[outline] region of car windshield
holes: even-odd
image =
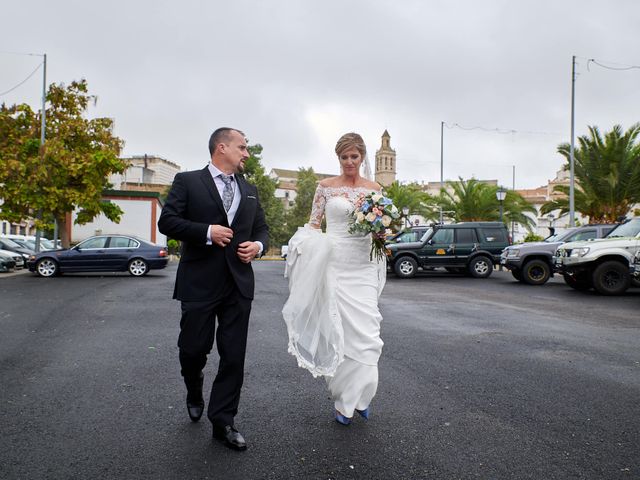
[[[428,238],[430,237],[433,232],[433,230],[430,226],[422,236],[420,240],[422,242]]]
[[[627,222],[619,225],[610,232],[605,238],[629,237],[633,237],[637,236],[640,232],[640,218],[635,218]]]
[[[14,241],[10,239],[6,238],[3,238],[2,240],[5,245],[10,247],[13,248],[21,248],[22,246]]]
[[[552,243],[555,242],[561,242],[563,241],[576,230],[574,229],[570,229],[565,231],[557,233],[548,237],[544,239],[544,242]]]

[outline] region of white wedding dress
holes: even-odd
[[[289,334],[289,352],[296,356],[299,366],[306,368],[315,376],[324,375],[337,410],[348,417],[354,416],[354,409],[365,410],[376,393],[378,381],[377,365],[383,345],[380,335],[380,325],[382,318],[378,309],[378,299],[386,279],[386,261],[370,260],[371,236],[348,233],[350,214],[354,208],[354,201],[360,193],[369,194],[371,189],[359,188],[318,186],[314,199],[310,223],[299,229],[290,241],[285,274],[289,277],[290,296],[282,310]],[[326,234],[319,229],[323,213],[326,219]]]

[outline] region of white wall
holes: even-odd
[[[157,229],[157,220],[160,214],[160,207],[155,199],[131,200],[111,199],[112,202],[116,204],[124,211],[119,224],[114,223],[101,214],[91,222],[84,225],[72,224],[71,243],[79,242],[91,236],[99,234],[122,234],[135,236],[144,240],[151,241],[151,235],[152,227],[156,232],[156,243],[165,246],[167,241],[166,236],[162,235]],[[156,211],[156,220],[155,225],[152,225],[152,209]],[[75,210],[72,215],[72,222],[77,218],[77,213]]]

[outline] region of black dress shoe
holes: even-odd
[[[198,378],[192,379],[185,378],[185,383],[187,387],[187,396],[186,401],[188,414],[192,422],[198,422],[204,412],[203,385],[204,376],[201,371]]]
[[[229,448],[236,450],[243,451],[247,449],[246,443],[242,435],[233,427],[228,425],[221,427],[214,425],[213,428],[213,438],[222,442]]]

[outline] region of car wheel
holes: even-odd
[[[513,269],[512,268],[511,273],[514,278],[515,279],[521,282],[523,281],[522,273],[520,269]]]
[[[417,263],[415,259],[411,257],[401,257],[395,262],[394,269],[396,275],[401,278],[410,278],[414,276],[416,272],[418,267]]]
[[[591,281],[588,276],[584,275],[575,275],[563,274],[563,277],[566,284],[572,288],[579,291],[584,291],[589,290],[592,286]]]
[[[469,272],[473,277],[478,278],[486,278],[490,276],[492,272],[493,268],[493,264],[491,260],[485,256],[479,255],[481,256],[474,257],[471,261],[468,268]]]
[[[631,279],[628,267],[617,261],[605,261],[596,268],[593,274],[593,286],[598,292],[604,295],[619,295],[625,292],[630,287]]]
[[[59,268],[58,263],[54,260],[50,258],[43,258],[38,261],[36,265],[36,271],[40,276],[45,277],[51,277],[57,275],[59,272]]]
[[[522,272],[522,277],[525,282],[531,285],[541,285],[545,283],[549,280],[551,271],[548,263],[543,260],[538,259],[534,259],[527,262],[524,266]]]
[[[128,270],[131,275],[136,276],[143,276],[147,274],[149,270],[148,265],[146,261],[140,258],[135,258],[130,261],[128,266]]]

